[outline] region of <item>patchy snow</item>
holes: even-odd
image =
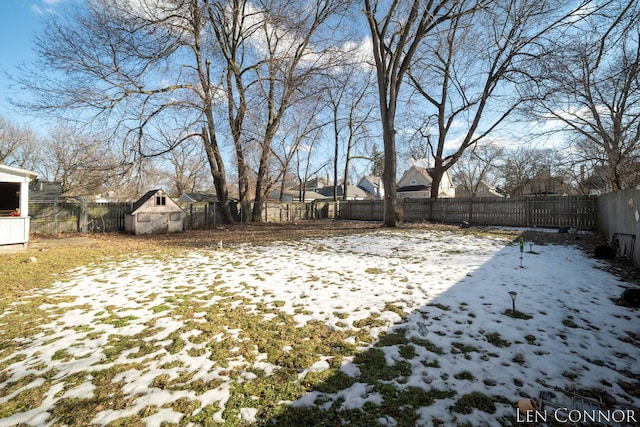
[[[84,372],[95,372],[126,363],[146,363],[143,371],[135,367],[117,374],[112,382],[123,381],[122,390],[133,399],[128,409],[99,411],[92,422],[104,424],[154,405],[162,409],[144,418],[148,426],[179,422],[181,415],[168,407],[182,396],[224,409],[230,394],[229,369],[244,370],[243,379],[250,382],[256,375],[246,369],[261,369],[269,375],[279,368],[258,355],[251,364],[240,356],[223,367],[210,358],[204,343],[195,344],[187,339],[194,331],[184,332],[185,321],[162,305],[184,293],[195,297],[213,288],[248,298],[251,311],[261,302],[291,315],[301,326],[314,319],[343,330],[356,329],[353,323],[378,313],[386,325],[371,328],[371,335],[402,329],[410,339],[426,340],[445,351],[442,356],[416,346],[409,376],[391,382],[401,389],[409,386],[458,392],[452,399],[439,399],[417,410],[422,425],[429,425],[432,416],[453,423],[450,407],[463,395],[474,391],[505,396],[513,403],[523,396],[536,397],[541,390],[555,388],[604,388],[618,401],[640,410],[640,401],[625,392],[619,383],[632,381],[621,372],[638,373],[639,348],[629,342],[627,331],[638,331],[640,312],[612,303],[628,285],[600,268],[604,265],[570,246],[536,245],[534,254],[525,251],[521,269],[519,246],[499,238],[481,238],[444,231],[406,230],[278,243],[261,246],[243,245],[193,252],[171,262],[142,256],[97,267],[87,267],[76,270],[70,279],[42,291],[45,295],[77,297],[68,310],[42,329],[42,333],[21,341],[19,352],[27,356],[22,362],[8,365],[6,383],[11,383],[54,366],[57,372],[41,406],[0,420],[0,425],[53,425],[49,412],[59,397],[92,397],[91,375],[71,389],[62,387],[64,378]],[[319,399],[326,408],[341,398],[343,409],[361,408],[366,402],[381,405],[383,397],[365,383],[357,382],[335,394],[312,391],[291,404],[295,406],[314,406]],[[178,360],[193,373],[192,380],[218,380],[221,384],[202,393],[161,389],[153,379],[164,373],[170,382],[182,370],[170,366]],[[105,352],[113,340],[140,334],[149,324],[157,330],[144,341],[159,347],[150,353],[138,355],[139,347],[130,348],[110,361]],[[516,416],[512,404],[498,404],[495,414],[478,411],[455,415],[456,422],[492,426],[500,416]],[[404,359],[397,346],[380,347],[389,365]],[[508,292],[517,291],[516,310],[530,315],[532,319],[515,319],[505,314],[513,306]],[[232,348],[241,341],[241,330],[230,324],[224,337]],[[351,378],[360,377],[360,369],[347,359],[339,369]],[[165,349],[177,332],[186,344],[173,355]],[[330,368],[326,359],[321,355],[306,371],[317,372]],[[257,409],[244,407],[239,412],[244,421],[255,421]],[[388,415],[378,420],[381,425],[396,425],[398,421]],[[384,308],[390,303],[401,308],[405,317]],[[491,337],[509,341],[509,347],[492,344]],[[207,322],[204,313],[195,313],[191,321]],[[474,379],[455,377],[466,370]],[[216,298],[203,301],[204,306],[216,304]],[[37,379],[25,387],[37,387],[42,381]],[[14,394],[0,397],[0,404],[8,401]],[[52,305],[41,307],[49,311],[60,307]],[[222,422],[220,410],[214,418]],[[303,303],[306,310],[296,310]]]

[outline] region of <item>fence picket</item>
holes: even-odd
[[[460,223],[465,220],[474,225],[491,225],[525,227],[573,227],[583,229],[594,229],[597,224],[597,196],[565,196],[551,197],[491,198],[453,198],[431,199],[405,199],[399,204],[405,221],[427,221],[449,223]],[[382,221],[383,201],[346,201],[347,206],[341,206],[342,219]]]
[[[573,227],[583,229],[594,229],[597,224],[597,196],[571,196],[567,197],[548,197],[496,199],[481,198],[406,199],[399,203],[404,221],[427,221],[449,223],[460,223],[467,220],[470,224],[527,227]],[[56,234],[72,232],[119,232],[125,229],[125,218],[131,211],[133,205],[129,202],[89,203],[75,199],[64,199],[51,202],[31,202],[29,208],[31,219],[31,232],[39,234]],[[311,219],[336,218],[351,220],[382,221],[384,214],[383,200],[361,200],[363,201],[319,202],[308,203],[300,202],[266,202],[263,208],[263,219],[267,222],[291,222]],[[224,220],[214,204],[182,204],[186,214],[185,227],[189,229],[205,229],[214,228]]]

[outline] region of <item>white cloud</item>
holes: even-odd
[[[30,10],[40,16],[44,15],[45,12],[37,5],[36,6],[35,4],[31,6]]]

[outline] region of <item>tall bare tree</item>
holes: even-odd
[[[26,70],[19,79],[24,88],[32,91],[34,98],[27,106],[42,112],[51,112],[69,119],[102,126],[110,131],[110,138],[123,141],[124,163],[131,161],[129,153],[134,153],[138,160],[162,154],[175,147],[150,146],[156,129],[161,128],[175,116],[183,117],[188,126],[182,129],[172,129],[181,135],[180,141],[195,139],[203,144],[225,220],[232,221],[227,188],[225,167],[218,139],[214,110],[217,100],[218,85],[210,67],[215,58],[209,42],[212,32],[206,20],[204,3],[199,0],[89,0],[81,3],[71,3],[68,13],[47,15],[46,29],[36,41],[38,63]]]
[[[255,9],[247,0],[220,1],[208,0],[207,5],[208,17],[214,30],[218,48],[223,59],[221,84],[224,88],[227,108],[227,120],[234,148],[236,159],[238,190],[238,195],[240,204],[241,222],[247,222],[251,211],[250,200],[250,168],[247,156],[247,151],[254,144],[246,134],[245,123],[248,110],[248,92],[255,81],[254,70],[260,61],[259,57],[251,55],[252,47],[264,15],[264,11]]]
[[[364,11],[371,34],[374,60],[376,68],[379,102],[384,144],[384,164],[383,183],[385,192],[384,197],[384,224],[394,228],[397,224],[396,201],[396,171],[397,163],[395,123],[398,101],[405,78],[424,40],[442,23],[462,13],[469,13],[481,5],[482,1],[461,2],[465,7],[459,7],[459,1],[442,0],[425,2],[420,0],[396,0],[390,1],[364,0]]]
[[[527,112],[543,122],[553,121],[560,125],[552,130],[566,135],[581,168],[596,170],[609,185],[599,187],[606,190],[620,190],[640,184],[640,1],[630,0],[625,2],[613,1],[598,2],[599,7],[568,33],[563,42],[555,44],[548,60],[539,65],[537,82],[529,88],[532,99]]]
[[[330,82],[327,88],[328,108],[331,112],[331,123],[334,148],[333,161],[333,169],[334,173],[333,182],[333,200],[338,201],[339,174],[342,167],[343,179],[342,199],[347,201],[351,161],[356,157],[355,148],[358,143],[367,140],[370,135],[369,128],[373,120],[375,106],[370,102],[372,98],[373,78],[370,66],[361,62],[357,61],[350,64],[345,64],[339,72],[329,76]],[[344,163],[340,164],[340,155],[341,147],[344,151]]]
[[[260,36],[264,43],[265,54],[264,58],[256,69],[256,97],[253,104],[256,108],[256,113],[251,116],[256,140],[260,142],[261,150],[256,177],[256,187],[252,220],[261,221],[262,201],[275,181],[269,174],[269,165],[272,155],[272,145],[282,123],[284,116],[293,105],[309,96],[309,91],[313,93],[315,78],[328,68],[334,66],[341,53],[335,46],[338,42],[340,34],[331,24],[349,8],[349,1],[327,0],[315,2],[293,2],[285,0],[270,0],[263,5],[270,12],[262,21]]]
[[[339,19],[340,15],[348,9],[349,1],[327,0],[316,2],[272,0],[249,2],[245,0],[223,1],[207,0],[208,10],[219,48],[224,61],[222,86],[226,95],[228,121],[234,145],[238,170],[239,197],[245,213],[249,212],[249,176],[255,175],[255,190],[252,220],[261,221],[262,201],[278,179],[273,173],[274,141],[285,138],[279,136],[287,114],[293,106],[314,94],[315,78],[321,71],[334,64],[340,36],[330,25],[330,19]],[[249,151],[257,147],[259,151],[257,164],[252,164]]]
[[[424,144],[432,161],[431,175],[433,179],[430,197],[437,198],[442,177],[461,157],[465,151],[473,147],[497,129],[517,108],[525,100],[518,92],[518,83],[526,81],[531,61],[542,56],[546,42],[545,38],[554,30],[564,25],[575,11],[557,2],[545,1],[534,2],[519,0],[493,0],[472,13],[465,13],[465,2],[458,2],[452,11],[455,16],[440,26],[441,31],[426,43],[422,55],[413,63],[408,75],[415,92],[426,104],[423,108],[416,107],[421,121],[417,126],[418,144]]]

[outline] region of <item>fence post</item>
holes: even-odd
[[[87,233],[88,219],[87,204],[87,200],[84,196],[81,199],[81,216],[80,231],[83,233]]]
[[[526,225],[527,227],[531,227],[530,221],[531,213],[531,209],[530,198],[525,198],[525,219]]]
[[[57,214],[57,200],[54,200],[53,205],[53,222],[54,228],[53,226],[54,235],[57,235],[58,233]]]

